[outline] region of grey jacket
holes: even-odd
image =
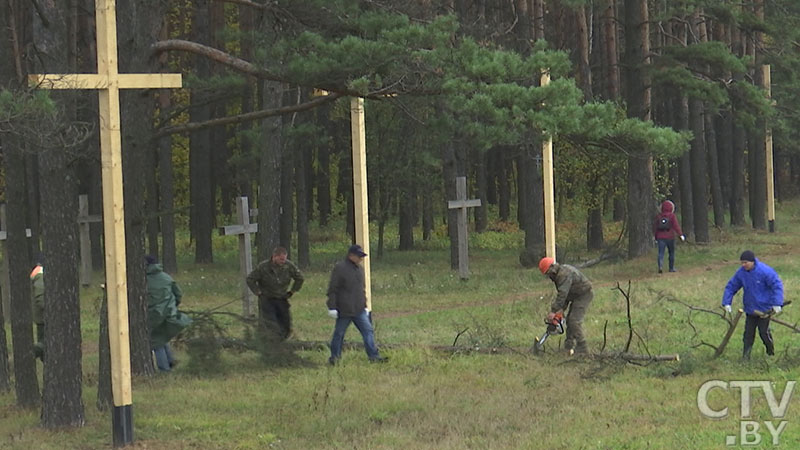
[[[357,317],[366,307],[365,278],[363,268],[347,259],[336,264],[332,272],[327,293],[327,305],[328,309],[337,310],[340,317]]]

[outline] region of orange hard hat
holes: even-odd
[[[550,257],[545,257],[540,260],[539,264],[539,268],[542,274],[546,274],[546,273],[554,262],[555,262],[554,258]]]

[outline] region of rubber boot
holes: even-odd
[[[752,348],[752,346],[751,346],[743,348],[743,352],[742,359],[745,360],[750,360],[750,355]]]

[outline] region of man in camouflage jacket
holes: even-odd
[[[292,333],[289,298],[302,287],[304,280],[302,273],[293,262],[287,259],[287,250],[281,246],[274,249],[270,259],[262,262],[249,274],[246,281],[248,286],[253,293],[259,297],[259,316],[267,328],[274,330],[283,341]],[[293,282],[290,290],[289,285]]]
[[[547,319],[551,320],[559,312],[563,313],[569,307],[566,322],[566,337],[565,346],[567,350],[573,349],[577,353],[587,353],[587,346],[582,326],[584,317],[593,297],[592,285],[590,280],[577,269],[569,265],[556,263],[553,258],[543,258],[539,264],[540,271],[554,282],[557,292],[556,298],[552,303]]]

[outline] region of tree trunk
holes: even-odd
[[[319,220],[320,227],[326,227],[330,218],[331,210],[331,198],[330,181],[331,170],[330,157],[331,147],[334,146],[335,132],[332,128],[334,126],[329,117],[330,109],[330,105],[326,105],[319,108],[317,115],[319,123],[323,124],[327,139],[317,147],[317,166],[315,179]]]
[[[112,383],[111,372],[111,361],[109,337],[108,316],[108,305],[106,291],[107,290],[103,289],[99,314],[99,330],[98,353],[98,380],[96,406],[99,411],[109,411],[113,405]]]
[[[520,159],[521,164],[518,177],[525,182],[520,185],[525,188],[519,192],[520,210],[524,201],[524,214],[522,222],[522,227],[525,234],[525,249],[534,254],[540,253],[544,248],[545,243],[544,234],[544,201],[542,169],[536,158],[539,154],[541,140],[536,139],[534,146],[526,146]]]
[[[606,0],[603,9],[602,19],[603,27],[604,44],[603,48],[605,60],[605,76],[606,98],[613,100],[617,99],[620,95],[620,85],[618,55],[618,28],[617,23],[616,0]],[[621,218],[616,220],[623,220]]]
[[[710,112],[710,108],[706,108],[705,121],[706,142],[707,146],[709,167],[709,180],[711,185],[711,189],[714,217],[714,223],[715,227],[720,228],[724,226],[725,219],[724,217],[725,209],[721,186],[719,162],[716,130],[714,126],[714,119]]]
[[[627,98],[630,117],[649,120],[651,113],[650,83],[645,71],[650,59],[649,30],[649,17],[647,0],[625,0],[625,50]],[[628,158],[628,198],[627,202],[629,243],[628,256],[632,258],[643,255],[649,250],[652,239],[651,223],[653,210],[653,175],[652,156],[640,151],[634,151]]]
[[[422,195],[422,207],[423,211],[422,216],[422,235],[423,241],[429,241],[431,238],[434,225],[434,217],[433,196],[432,189],[424,189]]]
[[[456,198],[456,178],[459,174],[454,140],[452,139],[442,146],[442,172],[444,187],[445,201]],[[448,233],[450,244],[450,259],[451,269],[458,270],[458,249],[457,226],[457,210],[447,208],[447,221]]]
[[[309,205],[307,199],[309,195],[308,186],[306,181],[306,177],[308,173],[307,163],[311,163],[305,154],[312,150],[310,147],[296,144],[294,153],[295,159],[295,176],[297,208],[297,259],[298,265],[302,268],[307,268],[310,264],[310,253],[309,230],[308,224],[309,218]]]
[[[734,134],[731,159],[731,190],[730,205],[731,225],[736,226],[745,226],[745,213],[744,209],[745,201],[745,191],[744,186],[745,172],[744,161],[747,142],[747,134],[743,126],[734,126]]]
[[[279,241],[280,245],[286,249],[290,257],[292,257],[292,239],[294,224],[294,181],[295,175],[294,152],[286,148],[284,143],[284,147],[281,151],[281,164],[282,168],[279,181],[280,185],[280,206]],[[287,122],[284,125],[284,129],[293,126]]]
[[[165,211],[171,211],[175,208],[174,199],[174,180],[172,158],[172,137],[168,135],[160,138],[158,142],[159,194],[161,208]],[[160,216],[162,248],[161,262],[165,271],[169,273],[176,273],[178,269],[177,263],[174,212]],[[164,90],[158,95],[161,112],[168,110],[172,104],[168,90]]]
[[[481,206],[474,208],[475,228],[475,232],[480,233],[485,231],[488,223],[488,215],[487,184],[487,171],[486,162],[488,158],[486,152],[479,151],[476,159],[477,163],[475,173],[476,171],[477,198],[481,200]]]
[[[7,136],[3,141],[6,182],[6,197],[8,202],[7,219],[7,241],[6,245],[9,271],[10,286],[2,286],[10,291],[11,309],[10,313],[17,406],[27,408],[38,406],[40,401],[38,380],[34,355],[33,344],[30,282],[28,277],[29,263],[25,233],[25,187],[24,170],[19,170],[24,166],[23,143],[18,140]],[[50,184],[60,186],[54,178]],[[62,176],[56,180],[63,180]]]
[[[584,6],[579,6],[575,8],[575,29],[577,66],[577,71],[576,76],[578,85],[584,93],[584,100],[589,101],[593,100],[592,81],[592,74],[589,60],[590,48],[590,39],[589,28],[587,23],[586,10]]]
[[[409,194],[411,188],[408,181],[404,181],[405,186],[401,190],[399,197],[399,222],[398,226],[399,236],[399,245],[398,250],[413,250],[414,246],[413,225],[413,204],[417,199]]]
[[[694,212],[692,192],[691,161],[691,152],[685,152],[678,161],[679,171],[680,199],[679,210],[681,217],[682,228],[687,236],[694,238]],[[688,100],[685,96],[681,96],[679,102],[679,107],[677,111],[676,123],[680,130],[688,130],[690,121]]]
[[[189,155],[191,212],[190,217],[192,237],[195,241],[195,263],[208,264],[213,263],[213,252],[211,242],[213,219],[214,192],[212,190],[212,177],[211,132],[208,128],[190,132],[190,151]],[[194,14],[192,18],[193,41],[210,46],[210,0],[194,0]],[[208,94],[201,88],[190,91],[190,101],[189,114],[191,122],[201,122],[211,119],[213,107]],[[195,74],[199,80],[208,80],[211,76],[211,65],[208,59],[201,57],[194,57]]]
[[[709,242],[709,236],[707,206],[707,188],[706,151],[704,135],[704,118],[702,101],[694,98],[689,100],[691,129],[694,136],[691,142],[690,158],[691,164],[692,201],[693,207],[695,241],[703,243]]]
[[[729,211],[731,194],[731,168],[732,162],[733,130],[732,115],[730,110],[723,110],[715,121],[715,125],[717,140],[718,168],[722,200],[722,208]]]
[[[155,103],[153,97],[134,91],[123,93],[121,101],[122,138],[126,239],[128,306],[131,353],[131,374],[149,376],[154,374],[148,327],[146,279],[144,260],[144,180],[140,175],[145,169],[142,156],[146,150],[152,148],[153,122]],[[163,14],[162,2],[155,0],[142,0],[135,2],[125,2],[117,4],[117,21],[132,25],[118,29],[120,46],[120,73],[152,73],[158,71],[158,62],[150,57],[150,45],[157,41],[160,33]]]
[[[510,218],[511,192],[510,178],[512,170],[510,168],[511,163],[510,159],[506,157],[508,150],[506,147],[499,147],[496,158],[498,171],[498,194],[499,200],[498,202],[499,220],[503,222],[508,222]]]
[[[269,258],[273,249],[280,244],[280,210],[281,204],[280,183],[282,168],[282,127],[280,117],[270,117],[262,121],[262,137],[261,148],[259,152],[261,156],[258,198],[258,216],[259,232],[256,236],[258,244],[258,260],[265,260]],[[262,108],[276,108],[282,105],[282,87],[280,83],[268,81],[262,81]],[[264,26],[269,26],[265,22]]]

